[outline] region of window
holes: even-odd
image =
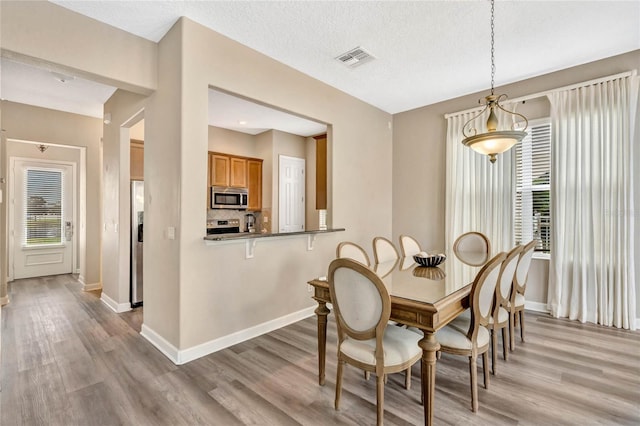
[[[551,222],[550,217],[550,148],[551,128],[550,119],[530,121],[530,129],[527,136],[516,147],[516,196],[514,220],[515,240],[516,244],[527,243],[533,239],[537,240],[536,251],[549,253],[550,247]]]
[[[24,227],[24,238],[23,245],[28,246],[36,245],[57,244],[63,243],[62,214],[63,172],[59,170],[53,170],[26,168],[25,173],[24,204],[25,208]]]

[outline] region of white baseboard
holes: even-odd
[[[98,283],[94,283],[90,284],[83,283],[83,291],[87,292],[88,291],[93,291],[102,289],[102,285],[99,281]]]
[[[528,310],[532,311],[545,313],[549,313],[550,311],[547,307],[546,303],[535,302],[529,301],[525,301],[525,309]]]
[[[159,334],[147,326],[143,323],[141,327],[141,335],[157,348],[161,352],[175,364],[179,365],[183,363],[180,362],[180,351],[173,345],[165,339]]]
[[[103,292],[101,295],[101,301],[116,313],[120,313],[132,310],[129,302],[123,303],[118,303]]]
[[[313,306],[264,323],[201,344],[184,350],[179,350],[161,336],[143,324],[141,334],[164,354],[173,362],[178,365],[184,364],[199,358],[237,344],[283,327],[314,315],[316,306]]]
[[[636,318],[635,322],[636,330],[640,330],[640,318]]]
[[[75,271],[75,274],[80,274],[80,270],[78,267]]]

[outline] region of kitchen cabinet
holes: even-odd
[[[316,141],[316,210],[327,210],[327,137],[325,133],[324,135],[314,137]]]
[[[243,158],[230,157],[230,173],[229,186],[233,187],[246,188],[248,187],[247,182],[247,160]]]
[[[210,186],[229,186],[230,176],[230,158],[229,156],[212,153],[209,153],[209,166]]]
[[[247,173],[249,197],[248,202],[248,210],[253,211],[260,211],[262,208],[262,160],[250,159],[247,162]]]
[[[130,180],[144,180],[144,148],[143,141],[131,139],[130,144]]]
[[[262,168],[263,160],[254,158],[245,157],[213,152],[209,152],[208,157],[209,170],[208,177],[208,187],[213,186],[227,186],[243,188],[247,188],[249,193],[248,207],[247,210],[252,211],[260,211],[262,208]],[[210,192],[208,189],[207,205],[210,206]]]

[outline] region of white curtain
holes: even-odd
[[[634,212],[633,188],[634,182],[634,124],[638,99],[638,79],[634,75],[610,81],[550,94],[552,127],[551,204],[552,238],[548,299],[548,306],[554,316],[574,319],[635,330]]]
[[[491,164],[488,157],[472,150],[461,143],[464,138],[462,131],[464,125],[475,113],[464,113],[447,118],[446,160],[446,215],[445,224],[446,228],[445,239],[446,247],[450,249],[458,236],[465,232],[476,231],[484,233],[491,240],[492,254],[510,249],[513,244],[513,210],[515,191],[515,150],[511,149],[505,153],[499,154],[495,163]],[[474,278],[464,275],[468,269],[457,271],[450,270],[451,263],[446,262],[447,274],[454,274],[456,280],[466,280],[470,281]],[[487,119],[485,115],[474,122],[479,132],[484,132],[486,126],[482,121]],[[500,111],[498,116],[500,123],[507,123],[510,117]]]

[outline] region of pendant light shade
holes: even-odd
[[[485,97],[485,106],[480,112],[465,123],[462,130],[465,138],[462,142],[464,145],[483,155],[488,155],[491,163],[496,162],[496,155],[507,151],[526,136],[526,129],[528,125],[527,119],[521,114],[509,111],[505,109],[500,105],[500,101],[508,97],[505,95],[494,95],[494,82],[495,70],[494,47],[494,0],[491,0],[491,94]],[[498,109],[510,115],[520,117],[525,123],[523,130],[517,130],[513,127],[508,130],[499,130],[499,121],[496,113]],[[470,127],[472,121],[486,113],[488,114],[486,125],[486,132],[478,134],[476,127]]]

